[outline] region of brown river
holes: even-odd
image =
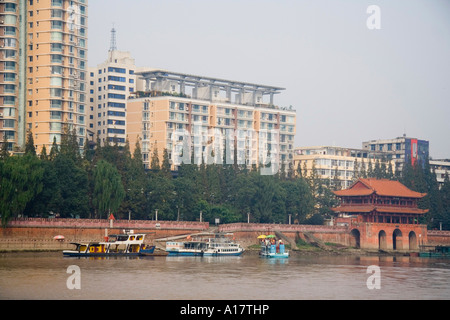
[[[63,257],[61,253],[0,253],[0,300],[78,300],[82,299],[131,300],[330,300],[373,300],[378,299],[399,300],[446,300],[450,298],[450,259],[436,259],[413,257],[343,256],[309,255],[294,254],[288,259],[272,260],[261,258],[256,253],[246,253],[239,257],[167,257],[163,256],[134,258],[73,258]]]

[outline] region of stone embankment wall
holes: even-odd
[[[219,226],[219,231],[233,233],[235,237],[245,244],[255,243],[255,239],[262,234],[267,234],[276,232],[280,232],[285,236],[295,242],[299,238],[305,240],[305,234],[311,234],[315,237],[324,242],[331,242],[349,246],[353,245],[352,240],[347,227],[341,226],[309,225],[287,224],[267,224],[245,223],[234,223]]]
[[[146,243],[155,243],[155,239],[206,232],[211,230],[209,223],[205,222],[179,221],[130,220],[82,219],[60,219],[24,218],[11,220],[6,228],[0,228],[0,251],[29,250],[62,250],[72,248],[70,242],[79,242],[102,241],[108,235],[121,233],[125,230],[132,230],[136,233],[141,232],[147,234]],[[290,241],[295,241],[300,238],[304,240],[311,236],[324,242],[330,242],[350,246],[355,246],[355,240],[350,232],[350,228],[343,226],[316,226],[312,225],[280,224],[233,223],[220,225],[214,231],[233,233],[233,237],[245,246],[255,244],[259,235],[279,232]],[[428,231],[428,245],[444,244],[450,245],[450,231],[433,231]],[[58,235],[63,235],[65,240],[60,242],[52,238]]]
[[[131,220],[82,219],[56,219],[34,218],[25,218],[11,220],[6,228],[0,228],[0,251],[25,250],[62,250],[72,248],[71,242],[80,242],[103,241],[105,236],[122,233],[126,230],[132,230],[136,233],[146,233],[146,243],[153,243],[154,239],[185,234],[195,233],[204,231],[209,228],[209,223],[201,222],[179,221]],[[64,241],[59,241],[52,239],[58,235],[64,235]]]

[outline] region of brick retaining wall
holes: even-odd
[[[110,221],[105,219],[55,219],[33,218],[13,219],[6,228],[0,228],[0,250],[61,250],[70,247],[70,242],[77,242],[100,241],[108,234],[122,233],[124,229],[130,229],[136,232],[147,233],[146,242],[150,243],[159,238],[196,233],[209,230],[209,223],[205,222],[179,221],[131,220],[114,220],[110,229]],[[240,223],[219,225],[218,231],[233,233],[236,239],[246,244],[256,244],[258,235],[279,231],[292,240],[303,237],[306,232],[325,242],[331,242],[349,246],[354,246],[354,239],[350,234],[350,228],[343,226],[305,225]],[[428,235],[428,245],[444,244],[450,245],[450,231],[441,231],[429,230]],[[64,243],[52,239],[57,235],[63,235],[65,239]]]

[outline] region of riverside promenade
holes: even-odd
[[[146,243],[155,243],[159,239],[184,235],[212,232],[232,233],[234,238],[245,246],[257,244],[257,235],[274,233],[293,244],[300,239],[308,242],[329,243],[334,243],[345,246],[352,247],[358,246],[350,226],[301,225],[295,224],[275,224],[241,223],[222,224],[217,226],[212,226],[208,222],[188,221],[125,220],[101,219],[29,218],[12,219],[5,228],[0,228],[0,252],[17,251],[62,250],[73,247],[69,243],[77,242],[103,241],[106,236],[121,233],[127,230],[147,234]],[[429,230],[427,236],[427,245],[434,245],[441,244],[450,245],[450,231],[437,231]],[[65,238],[62,242],[53,238],[61,235]]]

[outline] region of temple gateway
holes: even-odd
[[[399,182],[385,179],[364,179],[360,178],[347,189],[334,191],[335,195],[340,198],[340,205],[332,210],[348,221],[348,225],[351,231],[350,244],[356,247],[364,249],[397,250],[413,251],[418,250],[419,246],[427,243],[427,226],[419,223],[419,218],[429,211],[418,208],[418,201],[427,194],[412,191]]]

